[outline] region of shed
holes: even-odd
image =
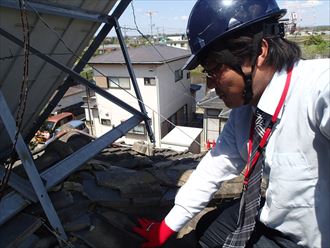
[[[177,126],[167,134],[161,141],[161,148],[168,148],[177,151],[188,151],[194,153],[200,153],[200,135],[204,129],[191,127],[181,126]]]

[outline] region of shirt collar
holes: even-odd
[[[283,91],[286,82],[287,74],[286,70],[283,70],[279,72],[275,72],[275,73],[272,79],[267,86],[260,99],[257,106],[259,109],[271,115],[273,115],[274,114],[277,107]],[[283,106],[278,116],[278,118],[281,118],[282,114]]]

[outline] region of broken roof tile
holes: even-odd
[[[132,221],[137,217],[147,217],[160,220],[164,218],[173,205],[176,193],[179,189],[188,179],[205,153],[195,154],[188,152],[178,152],[168,149],[154,149],[152,157],[133,150],[131,147],[114,144],[105,149],[84,165],[73,173],[62,183],[57,185],[56,192],[49,192],[58,215],[66,231],[70,237],[70,242],[76,247],[109,247],[113,248],[128,247],[138,247],[142,239],[131,232]],[[223,184],[222,188],[214,195],[216,199],[228,198],[240,196],[242,178],[239,177]],[[52,162],[62,156],[55,148],[50,152],[46,152],[38,159],[43,163]],[[35,204],[24,211],[43,216],[43,212],[39,204]],[[37,243],[41,243],[45,240],[55,240],[44,234]],[[180,247],[180,243],[172,242],[170,247]],[[53,245],[42,247],[53,247]]]
[[[95,181],[93,180],[85,180],[83,183],[84,194],[88,197],[91,201],[99,203],[101,205],[111,207],[118,207],[130,205],[130,200],[126,198],[121,197],[120,192],[117,190],[104,187],[97,185]]]
[[[99,216],[95,214],[91,214],[90,217],[92,221],[92,224],[89,229],[83,230],[78,232],[74,232],[71,234],[81,239],[91,247],[99,248],[102,247],[126,248],[128,247],[132,248],[136,248],[140,247],[140,241],[139,243],[140,238],[136,235],[136,239],[133,239],[131,234],[130,236],[110,224]]]
[[[21,213],[16,216],[7,222],[6,225],[2,225],[0,228],[0,234],[1,246],[5,245],[5,247],[18,247],[31,235],[42,225],[41,219],[34,216],[27,214]]]
[[[65,231],[68,232],[73,232],[82,230],[89,227],[91,225],[91,221],[89,216],[86,214],[85,214],[81,216],[72,220],[71,222],[63,222],[63,226]]]
[[[161,186],[159,185],[158,181],[152,174],[145,171],[139,171],[118,167],[112,166],[109,170],[102,172],[96,172],[95,174],[97,181],[99,185],[119,190],[122,196],[128,198],[141,197],[145,196],[146,197],[159,196],[162,192]]]

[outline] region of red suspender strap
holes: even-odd
[[[278,115],[283,106],[286,97],[288,92],[291,80],[292,72],[293,68],[290,68],[287,73],[286,83],[284,88],[280,99],[276,109],[272,117],[271,123],[269,127],[267,127],[263,136],[259,144],[259,147],[252,161],[250,161],[252,152],[253,142],[254,128],[254,124],[255,118],[253,118],[250,131],[250,134],[248,146],[248,156],[246,170],[244,176],[244,188],[246,189],[248,182],[250,173],[257,162],[260,155],[260,151],[264,148],[271,133],[273,127],[277,120]]]

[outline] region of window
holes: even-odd
[[[140,124],[136,126],[127,133],[135,134],[144,135],[146,134],[145,126],[144,124]]]
[[[108,88],[113,88],[113,89],[117,88],[119,89],[123,88],[124,89],[130,89],[130,78],[126,77],[108,77]]]
[[[180,68],[179,70],[176,70],[175,73],[175,82],[176,82],[182,79],[183,77],[183,72]]]
[[[102,125],[111,126],[111,120],[109,119],[101,119],[101,123]]]
[[[188,80],[190,77],[190,71],[187,71],[187,72],[186,76]]]
[[[156,79],[153,77],[145,77],[144,80],[144,85],[156,85]]]
[[[70,116],[68,116],[64,118],[58,122],[57,123],[55,127],[55,129],[56,129],[61,126],[70,121],[74,118],[73,117],[71,114]]]
[[[92,120],[87,120],[85,121],[88,126],[94,125],[93,124],[93,120],[91,121]]]
[[[213,117],[218,118],[220,113],[220,110],[214,109],[207,109],[206,113],[207,111],[207,114],[208,117]]]

